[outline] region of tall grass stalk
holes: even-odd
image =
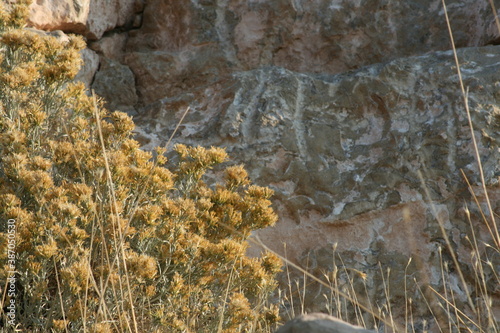
[[[475,155],[481,182],[486,203],[488,207],[490,221],[485,220],[486,223],[491,223],[491,229],[494,231],[492,235],[496,248],[500,248],[500,235],[496,223],[495,217],[486,186],[482,164],[477,144],[470,112],[468,98],[468,87],[466,92],[461,73],[460,65],[456,49],[452,30],[446,6],[445,0],[442,0],[445,16],[455,62],[465,109],[467,116],[470,131]],[[491,2],[494,12],[493,12],[500,34],[500,23],[498,23],[498,17],[493,2]]]

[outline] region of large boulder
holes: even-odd
[[[220,81],[215,85],[152,104],[137,120],[142,136],[156,144],[167,140],[188,105],[191,109],[181,126],[177,141],[192,144],[224,146],[234,160],[245,164],[255,182],[272,187],[276,192],[274,204],[281,218],[275,227],[261,230],[257,234],[268,247],[320,277],[335,271],[335,258],[339,255],[346,266],[366,275],[367,296],[375,302],[383,302],[386,269],[390,268],[391,297],[402,300],[411,297],[416,305],[422,296],[418,288],[406,289],[413,278],[436,287],[442,277],[435,273],[443,259],[453,266],[450,255],[440,256],[440,248],[446,248],[438,221],[442,223],[464,267],[470,262],[470,227],[462,209],[464,201],[470,201],[470,196],[461,174],[462,169],[476,189],[480,180],[470,131],[452,53],[448,51],[401,59],[338,75],[300,74],[276,66],[235,73],[232,78]],[[500,169],[500,94],[497,74],[500,70],[500,46],[459,49],[463,80],[468,88],[468,100],[486,181],[494,198],[498,198]],[[323,296],[329,289],[319,285],[317,290],[308,289],[304,306],[313,311],[326,304]],[[485,224],[479,223],[480,234],[486,244],[489,238]],[[465,269],[467,280],[473,285],[473,270]],[[494,273],[486,278],[494,293]],[[465,301],[465,294],[456,294],[456,304]],[[425,306],[415,307],[415,315],[425,310]],[[493,207],[500,208],[500,200],[493,199]],[[405,307],[397,307],[394,312],[403,311]]]

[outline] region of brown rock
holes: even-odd
[[[310,314],[302,315],[288,322],[275,332],[278,333],[374,333],[375,331],[364,329],[358,326],[354,326],[339,319],[322,313],[312,313]]]
[[[89,47],[96,52],[102,56],[106,58],[120,62],[123,62],[125,47],[128,37],[128,33],[114,33],[109,35],[105,36],[97,41],[90,43]]]
[[[58,0],[54,1],[44,0],[39,0],[32,3],[30,7],[30,13],[29,22],[31,26],[44,30],[61,30],[74,33],[81,34],[90,39],[99,39],[107,31],[119,26],[130,24],[134,21],[136,13],[142,9],[142,0],[84,0],[80,1]]]
[[[31,2],[29,22],[31,26],[44,30],[63,30],[69,32],[84,34],[86,30],[86,23],[89,12],[90,0],[86,0],[79,2],[74,5],[65,0],[52,1],[44,0]]]
[[[428,0],[410,1],[383,1],[363,0],[355,2],[349,1],[292,1],[284,0],[251,2],[233,1],[215,2],[211,1],[195,2],[184,0],[170,2],[152,0],[147,3],[144,13],[144,23],[138,31],[134,31],[128,47],[133,51],[150,52],[162,51],[176,52],[211,43],[221,50],[229,70],[246,70],[271,65],[279,66],[298,72],[337,73],[371,64],[432,51],[450,49],[450,42],[440,2]],[[499,36],[489,4],[485,1],[466,0],[457,5],[450,4],[448,9],[451,20],[457,46],[481,46],[496,40]]]
[[[200,90],[213,85],[213,84],[226,76],[222,64],[226,62],[219,52],[215,45],[208,45],[186,50],[182,52],[168,52],[164,51],[148,52],[131,52],[126,55],[124,63],[131,68],[134,74],[138,91],[142,105],[147,105],[152,104],[164,98],[168,98],[180,95],[192,89]]]

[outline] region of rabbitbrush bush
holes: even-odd
[[[131,134],[135,124],[126,114],[104,110],[102,102],[87,95],[83,84],[71,82],[80,65],[79,50],[85,45],[80,38],[72,37],[65,43],[23,28],[27,5],[19,2],[15,7],[0,11],[0,281],[7,281],[10,269],[7,265],[8,219],[15,220],[16,230],[16,326],[30,331],[149,332],[241,332],[267,330],[278,320],[277,308],[266,301],[276,286],[274,278],[282,263],[271,253],[255,259],[245,256],[250,231],[274,224],[276,216],[270,207],[271,190],[250,184],[245,171],[241,166],[219,167],[220,181],[211,187],[205,181],[207,171],[227,160],[224,149],[176,146],[176,164],[164,158],[165,150],[158,148],[155,154],[141,150]],[[3,285],[2,303],[4,310],[10,300]],[[3,313],[2,326],[9,319]]]

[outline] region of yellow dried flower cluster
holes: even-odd
[[[104,110],[102,102],[86,95],[84,85],[70,82],[80,67],[79,51],[83,45],[81,38],[73,37],[65,44],[21,27],[20,18],[28,11],[24,1],[17,1],[10,9],[0,9],[0,282],[9,277],[7,221],[15,221],[17,300],[23,309],[16,315],[20,328],[38,331],[80,331],[85,328],[96,332],[137,331],[174,332],[213,332],[220,328],[225,332],[255,331],[256,327],[268,327],[279,319],[276,308],[262,303],[276,288],[274,277],[281,267],[280,259],[270,253],[260,258],[246,257],[247,239],[253,230],[271,225],[278,219],[270,206],[271,190],[251,184],[242,166],[221,167],[228,158],[224,149],[175,145],[171,164],[165,156],[165,150],[158,148],[154,154],[140,150],[133,136],[134,122],[126,114]],[[223,175],[219,184],[207,185],[205,174],[213,168]]]

